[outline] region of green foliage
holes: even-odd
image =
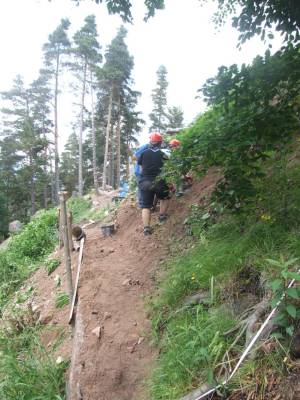
[[[151,123],[150,131],[151,130],[162,132],[166,129],[167,125],[167,108],[166,110],[167,102],[167,89],[168,85],[167,76],[167,71],[165,66],[161,65],[157,71],[157,77],[156,88],[152,90],[152,95],[153,109],[149,116]],[[178,109],[177,114],[178,116]]]
[[[66,305],[69,304],[70,299],[68,294],[64,292],[62,292],[57,294],[55,304],[57,308],[62,308]]]
[[[60,264],[60,260],[56,259],[50,259],[52,260],[47,260],[45,264],[45,265],[48,275],[51,275]]]
[[[74,223],[77,223],[85,219],[92,206],[92,204],[91,200],[89,200],[83,197],[71,197],[67,202],[67,209],[72,212],[73,220]]]
[[[223,173],[223,179],[219,181],[214,194],[217,200],[224,206],[238,212],[250,204],[255,204],[256,198],[255,181],[264,176],[263,163],[269,156],[270,152],[284,153],[287,143],[291,142],[299,131],[298,117],[299,113],[300,63],[300,55],[299,48],[290,47],[278,52],[272,56],[267,52],[264,58],[258,56],[250,67],[243,65],[240,69],[235,65],[228,68],[221,67],[217,76],[208,80],[201,90],[204,97],[211,109],[203,115],[188,129],[182,135],[182,146],[175,151],[164,173],[168,176],[183,174],[192,169],[197,174],[205,172],[209,167],[214,166],[220,167]]]
[[[300,314],[300,311],[298,307],[300,298],[300,289],[295,285],[288,287],[290,280],[294,279],[296,283],[300,281],[300,274],[289,270],[298,261],[298,257],[285,261],[281,256],[280,260],[267,259],[266,261],[272,266],[280,270],[280,276],[270,282],[270,287],[273,292],[272,306],[275,307],[280,300],[279,311],[276,316],[275,319],[276,324],[281,328],[275,335],[278,337],[283,337],[281,333],[288,334],[289,336],[293,335],[295,327],[295,320],[299,318]]]
[[[214,366],[221,361],[224,352],[228,346],[228,341],[223,338],[221,333],[231,328],[234,322],[230,316],[220,310],[211,309],[210,313],[204,311],[202,306],[195,306],[193,310],[177,318],[169,323],[161,345],[169,350],[164,352],[160,357],[159,366],[155,371],[150,388],[153,399],[178,399],[196,380],[200,380],[204,382],[212,382],[213,378]]]
[[[37,264],[48,254],[53,250],[57,239],[57,220],[56,209],[40,212],[31,222],[24,227],[20,233],[12,237],[7,249],[0,251],[0,269],[1,273],[0,294],[0,305],[8,300],[8,296],[27,278]]]
[[[218,11],[215,17],[215,24],[222,25],[227,17],[232,14],[232,26],[238,29],[241,33],[239,40],[241,44],[255,35],[259,35],[263,41],[270,40],[274,38],[273,30],[274,26],[284,37],[284,41],[297,43],[300,39],[299,28],[300,30],[300,12],[298,0],[270,0],[266,2],[265,0],[217,0],[218,4]],[[208,0],[201,0],[203,2]]]
[[[50,253],[53,249],[57,239],[57,213],[55,209],[53,209],[46,211],[42,211],[25,226],[20,233],[16,235],[10,243],[7,250],[13,257],[16,262],[19,261],[22,263],[25,261],[32,262],[40,261],[44,256]]]
[[[286,287],[289,280],[295,278],[299,281],[300,275],[292,271],[300,256],[300,241],[298,233],[300,225],[299,190],[297,183],[300,179],[299,160],[297,146],[294,144],[293,162],[283,162],[271,154],[264,167],[268,176],[254,181],[258,194],[256,207],[248,208],[248,215],[244,214],[242,219],[236,214],[223,213],[221,217],[213,213],[214,209],[208,201],[206,207],[192,206],[190,215],[186,221],[189,232],[194,237],[188,250],[181,250],[182,239],[173,238],[173,243],[178,255],[167,263],[167,270],[164,274],[159,286],[159,293],[152,305],[153,314],[152,321],[155,338],[161,348],[158,364],[150,383],[153,400],[160,399],[174,400],[198,386],[212,379],[213,375],[218,373],[218,362],[235,339],[235,334],[225,340],[222,333],[237,323],[226,313],[236,296],[241,297],[251,285],[241,277],[242,270],[249,270],[257,279],[256,295],[261,296],[271,286],[274,292],[274,304],[285,292],[286,296],[278,316],[278,320],[281,327],[275,336],[283,338],[282,345],[288,347],[288,337],[293,333],[299,314],[299,289]],[[234,380],[234,385],[243,385],[247,379],[254,382],[254,375],[264,377],[271,370],[283,374],[281,349],[267,356],[256,355],[255,361],[246,361]],[[185,307],[186,300],[195,293],[208,293],[208,304]],[[242,340],[233,347],[232,353],[240,355]],[[262,378],[262,384],[254,390],[263,390],[264,382]],[[269,284],[265,288],[260,285],[266,280]],[[213,301],[210,299],[213,291]]]
[[[133,20],[131,9],[132,5],[129,0],[94,0],[97,4],[101,3],[105,1],[108,9],[109,13],[114,14],[119,14],[122,19],[126,22],[132,22]],[[156,10],[164,9],[164,0],[145,0],[144,3],[148,10],[146,15],[144,19],[147,20],[155,15]],[[73,0],[78,4],[81,0]]]
[[[22,333],[13,337],[7,336],[2,330],[0,333],[0,349],[1,353],[0,364],[0,398],[3,400],[30,400],[34,399],[39,400],[45,400],[64,399],[65,383],[64,375],[67,367],[67,363],[56,364],[52,354],[42,346],[38,338],[38,332],[37,328],[25,328]]]
[[[168,129],[178,129],[183,127],[184,116],[183,111],[180,107],[173,106],[168,108],[167,118],[168,120]]]

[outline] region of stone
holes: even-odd
[[[102,331],[101,326],[98,326],[92,330],[92,334],[93,334],[99,338],[97,339],[100,339]]]
[[[20,221],[16,220],[9,223],[9,232],[11,233],[15,233],[19,232],[22,228],[23,224]]]
[[[139,345],[146,339],[144,337],[140,337],[138,340],[137,344]]]
[[[62,356],[58,356],[56,360],[56,364],[58,365],[64,362],[64,360]]]
[[[53,313],[48,311],[49,310],[42,311],[39,317],[38,322],[43,325],[47,325],[48,324],[52,321],[53,317]]]
[[[112,315],[108,312],[105,312],[104,315],[104,320],[106,320],[110,318],[111,318]]]
[[[131,281],[131,279],[129,278],[125,280],[124,280],[122,284],[122,286],[125,286],[130,285]]]

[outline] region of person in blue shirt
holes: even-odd
[[[141,192],[139,188],[139,180],[141,176],[141,167],[138,163],[137,161],[144,151],[148,149],[149,147],[149,143],[142,145],[134,154],[134,158],[136,161],[135,167],[134,170],[138,187],[137,190],[137,199],[139,204],[140,204],[141,198]]]
[[[138,163],[137,161],[143,152],[149,148],[149,143],[143,145],[135,152],[134,156],[136,160],[135,169],[134,169],[137,180],[140,178],[141,174],[141,167]]]

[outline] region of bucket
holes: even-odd
[[[102,225],[101,228],[102,233],[104,237],[110,236],[115,232],[115,228],[114,224],[108,224],[106,225]]]

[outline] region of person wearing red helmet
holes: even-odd
[[[144,229],[144,235],[149,235],[153,232],[150,226],[151,218],[151,209],[155,195],[160,201],[160,210],[159,221],[162,222],[167,218],[166,213],[168,207],[169,191],[166,182],[162,179],[157,178],[160,173],[164,163],[167,158],[165,154],[161,150],[161,146],[163,139],[161,134],[157,132],[153,132],[150,136],[150,141],[149,148],[142,153],[138,159],[138,163],[141,167],[141,175],[139,181],[139,188],[140,192],[139,201],[139,205],[142,210],[142,217]]]
[[[169,145],[171,149],[174,149],[182,144],[181,143],[178,139],[172,139],[171,141],[170,139]]]

